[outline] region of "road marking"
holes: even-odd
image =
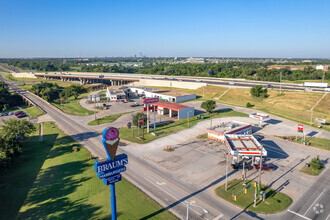
[[[325,188],[322,192],[313,203],[305,213],[304,215],[306,215],[308,211],[312,208],[315,203],[322,195],[326,190]]]
[[[161,182],[160,184],[160,182],[156,182],[156,184],[161,185],[166,185],[166,183],[165,182]]]
[[[180,200],[174,196],[162,188],[157,185],[152,181],[146,178],[145,177],[146,180],[150,182],[150,183],[154,185],[158,188],[172,197],[176,200]]]
[[[329,214],[326,219],[327,220],[328,220],[328,219],[330,216],[330,214]]]
[[[218,220],[223,217],[223,214],[220,215],[213,219],[214,220]]]
[[[312,220],[312,219],[305,217],[305,216],[295,212],[288,209],[287,211],[288,211],[298,216],[307,220]]]

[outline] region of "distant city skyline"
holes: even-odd
[[[139,1],[89,1],[85,0],[77,1],[66,1],[62,0],[52,1],[24,1],[20,0],[2,2],[2,16],[0,20],[0,58],[27,58],[56,57],[60,58],[81,57],[130,57],[139,56],[140,52],[147,57],[200,57],[247,58],[330,58],[330,25],[330,1],[322,0],[310,1],[304,0],[280,1],[266,1],[262,0],[250,1],[218,1],[214,0],[198,1],[175,1],[171,0],[163,1],[153,1],[149,0]]]

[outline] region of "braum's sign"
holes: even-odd
[[[111,185],[111,212],[112,220],[117,220],[116,206],[115,185],[116,182],[121,181],[122,178],[120,173],[126,171],[126,167],[125,166],[128,162],[128,158],[126,154],[121,154],[116,156],[117,149],[120,141],[118,129],[114,128],[115,127],[105,128],[102,134],[103,139],[102,142],[108,157],[105,161],[95,161],[95,171],[97,172],[98,178],[103,179],[104,185]]]

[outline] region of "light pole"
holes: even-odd
[[[227,191],[228,181],[228,152],[226,152],[226,180],[225,191]]]
[[[282,75],[282,71],[280,71],[280,95],[281,93],[281,87]]]
[[[188,123],[188,128],[189,126],[189,118],[190,114],[188,114],[192,111],[188,111],[187,113]]]
[[[262,159],[263,153],[262,155],[263,147],[262,145],[260,149],[260,156],[261,154],[260,158],[259,171],[259,178],[258,183],[260,187],[261,185],[261,177],[262,163]]]
[[[191,206],[195,206],[201,208],[205,213],[209,213],[207,212],[209,211],[200,206],[192,203],[193,202],[187,202],[187,213],[186,220],[189,220],[189,207]]]

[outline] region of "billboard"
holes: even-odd
[[[154,104],[158,102],[159,100],[159,98],[155,97],[153,98],[147,98],[143,99],[143,104]]]
[[[302,124],[298,124],[298,132],[303,133],[303,129],[304,125]]]

